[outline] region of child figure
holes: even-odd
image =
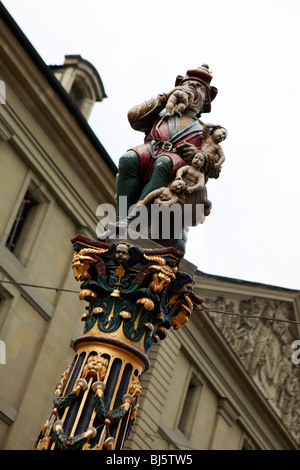
[[[142,201],[138,201],[138,205],[146,205],[153,200],[154,204],[160,204],[170,206],[178,202],[180,195],[184,192],[185,184],[183,180],[179,180],[175,179],[166,187],[162,187],[155,190],[149,193]]]
[[[187,165],[182,167],[177,170],[175,180],[180,180],[184,181],[186,187],[186,191],[189,195],[190,193],[198,191],[202,189],[205,183],[205,178],[204,173],[200,170],[204,166],[205,160],[205,156],[201,152],[197,152],[194,156],[192,160],[191,165]]]
[[[166,112],[164,116],[164,118],[169,118],[173,110],[177,115],[181,116],[183,112],[189,104],[191,104],[194,98],[193,94],[189,88],[187,87],[181,87],[183,88],[177,90],[172,93],[168,100],[165,108]]]
[[[170,206],[177,203],[177,202],[182,203],[180,200],[180,195],[184,193],[185,188],[185,184],[183,180],[178,180],[174,179],[167,187],[162,187],[155,190],[146,195],[143,200],[139,200],[137,204],[128,216],[126,221],[130,221],[136,218],[140,210],[140,207],[149,204],[152,200],[156,204]]]
[[[205,186],[205,179],[204,168],[206,168],[206,158],[205,154],[201,152],[197,152],[194,156],[190,165],[183,166],[177,170],[175,180],[184,181],[186,189],[185,204],[192,204],[192,225],[195,226],[204,221],[203,216],[210,215],[212,204],[207,198],[207,194]],[[197,204],[204,204],[204,212],[197,212]]]
[[[220,168],[222,164],[225,160],[225,155],[221,146],[220,147],[220,143],[226,139],[228,133],[226,129],[221,126],[212,124],[205,124],[202,131],[202,140],[201,151],[206,155],[207,159],[207,163],[205,171],[206,175],[210,178],[218,178],[221,168]]]

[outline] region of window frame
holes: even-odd
[[[50,207],[50,199],[47,197],[44,184],[39,181],[31,173],[23,186],[16,201],[12,216],[8,225],[10,231],[5,233],[2,241],[10,253],[20,262],[22,266],[26,268],[34,253],[38,240],[42,233],[43,226],[46,221],[46,215]],[[14,250],[10,250],[6,245],[14,225],[15,221],[25,197],[29,193],[35,202],[28,216],[27,223],[25,222],[17,242]]]
[[[178,417],[176,423],[176,428],[189,440],[191,436],[193,428],[194,423],[193,416],[195,416],[201,399],[201,394],[204,384],[201,379],[200,372],[197,371],[191,363],[188,378],[179,410]],[[193,391],[190,393],[191,389]]]

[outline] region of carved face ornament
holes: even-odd
[[[129,252],[129,248],[127,245],[123,244],[118,244],[116,248],[116,255],[115,253],[116,260],[118,264],[123,264],[128,262],[130,256]]]
[[[91,257],[87,256],[82,256],[78,254],[75,254],[73,258],[72,267],[74,272],[74,276],[76,280],[81,281],[88,280],[92,279],[88,271],[90,264],[95,263],[95,259]]]

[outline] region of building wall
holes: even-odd
[[[177,331],[170,330],[164,342],[154,346],[150,354],[151,367],[144,375],[141,382],[143,389],[136,425],[127,443],[129,449],[239,450],[244,449],[299,449],[299,437],[298,404],[300,399],[299,386],[299,366],[293,364],[291,358],[293,350],[290,345],[299,336],[297,324],[265,321],[265,316],[299,322],[299,292],[267,286],[204,275],[199,272],[196,278],[196,293],[204,299],[203,309],[194,311],[189,322]],[[260,319],[244,317],[239,314],[256,315]],[[238,314],[226,316],[225,312],[232,312]]]
[[[42,426],[48,417],[56,384],[73,359],[74,351],[71,343],[82,331],[81,317],[85,309],[78,299],[78,284],[74,279],[71,266],[73,254],[71,239],[78,232],[94,238],[97,222],[96,207],[103,202],[114,203],[115,182],[112,162],[108,166],[106,154],[81,124],[84,120],[72,113],[72,103],[67,108],[64,90],[54,90],[42,69],[43,63],[24,51],[24,43],[2,18],[0,26],[0,78],[6,85],[6,103],[0,106],[0,340],[4,341],[6,349],[6,364],[0,364],[0,449],[32,449]],[[24,196],[28,190],[37,204],[30,212],[14,251],[10,251],[6,244]],[[50,287],[51,289],[32,287],[32,285]]]
[[[83,325],[80,320],[85,308],[78,299],[78,285],[75,281],[71,267],[73,252],[70,240],[77,232],[94,238],[97,222],[96,207],[103,202],[114,203],[114,169],[101,145],[94,137],[54,77],[28,45],[22,35],[3,12],[1,6],[0,35],[0,78],[6,84],[6,104],[0,105],[0,337],[6,347],[6,364],[0,364],[0,449],[32,449],[42,426],[48,417],[56,384],[73,359],[72,341],[82,333]],[[253,321],[245,317],[226,317],[211,310],[232,311],[238,313],[253,312],[262,316],[266,314],[299,321],[299,292],[208,276],[198,272],[196,278],[196,293],[205,300],[204,307],[211,313],[195,311],[187,324],[177,331],[170,330],[165,340],[153,346],[150,355],[151,367],[142,377],[142,390],[136,422],[125,449],[236,449],[299,449],[299,433],[297,415],[299,400],[299,371],[291,365],[289,348],[293,339],[299,338],[298,326]],[[9,251],[6,244],[21,203],[28,189],[37,204],[30,213],[14,252]]]

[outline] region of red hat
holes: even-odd
[[[205,86],[206,90],[206,98],[203,111],[205,113],[211,112],[211,103],[215,98],[218,92],[217,88],[213,86],[209,86],[212,78],[212,73],[209,69],[209,66],[207,64],[203,64],[202,66],[196,69],[192,69],[187,71],[185,77],[181,76],[177,76],[175,86],[178,86],[182,84],[187,80],[195,80],[201,82]]]

